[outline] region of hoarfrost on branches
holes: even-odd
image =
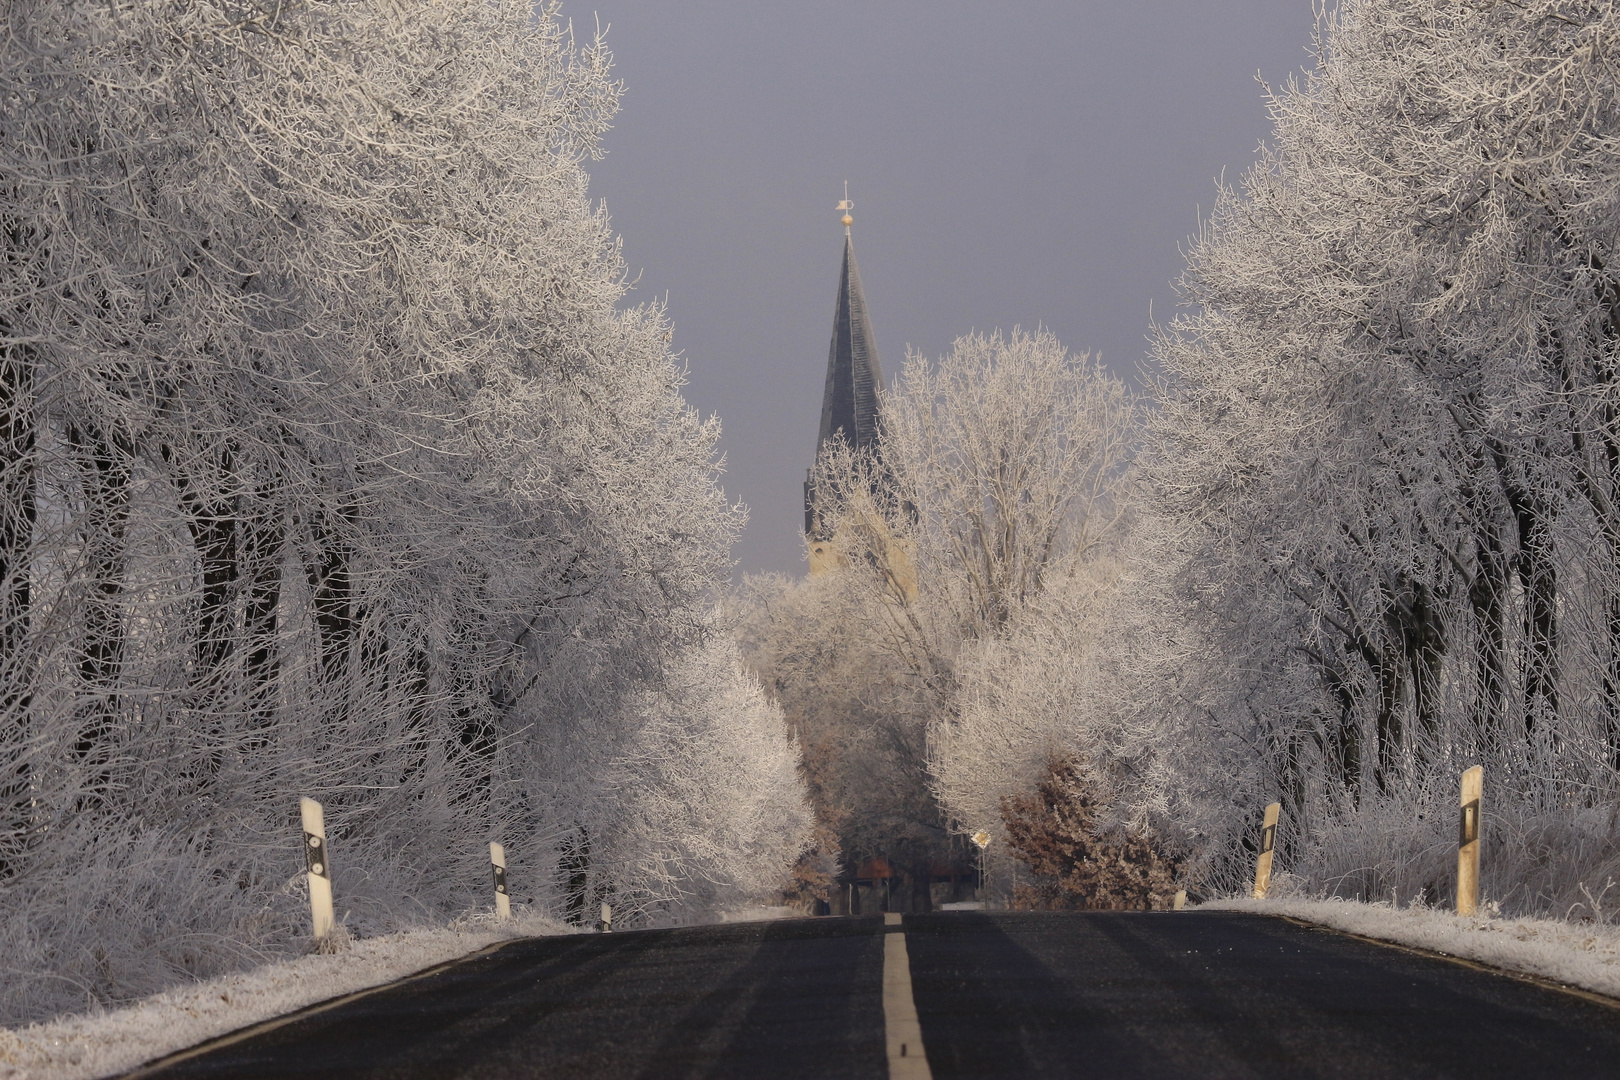
[[[1116,547],[1126,528],[1137,406],[1125,385],[1087,357],[1073,357],[1049,331],[963,337],[938,361],[912,354],[895,386],[882,396],[882,427],[875,455],[836,444],[819,460],[814,485],[838,570],[800,583],[755,578],[745,592],[742,631],[747,661],[784,704],[804,747],[807,775],[819,811],[847,857],[887,856],[919,880],[932,859],[967,859],[962,838],[986,826],[1000,833],[1000,797],[1039,780],[1048,755],[1090,746],[1085,705],[1063,696],[1078,680],[1031,684],[1014,710],[990,704],[1010,681],[1049,674],[1025,658],[1038,641],[1070,635],[1088,597],[1111,595]]]
[[[996,830],[1000,797],[1033,788],[1049,753],[1082,764],[1100,831],[1147,829],[1179,857],[1194,892],[1243,888],[1262,807],[1283,802],[1279,860],[1309,888],[1349,897],[1443,902],[1451,891],[1457,773],[1477,763],[1487,770],[1484,889],[1506,912],[1570,911],[1620,863],[1620,278],[1620,93],[1611,59],[1620,13],[1601,3],[1448,4],[1432,0],[1346,0],[1321,18],[1315,67],[1269,95],[1274,135],[1240,185],[1224,191],[1189,249],[1181,315],[1155,331],[1151,404],[1140,417],[1081,410],[1056,387],[1008,409],[1041,380],[1035,363],[1024,381],[950,374],[953,358],[996,357],[965,373],[1007,370],[1044,348],[1036,338],[966,342],[936,368],[913,359],[887,406],[878,456],[829,455],[816,489],[841,496],[842,588],[869,630],[861,644],[909,678],[911,732],[926,732],[929,788],[958,828]],[[1121,468],[1075,473],[1068,452],[1092,446]],[[1083,416],[1070,443],[1044,441],[1049,417]],[[776,645],[759,670],[776,671],[795,650]]]
[[[486,902],[487,840],[504,840],[518,900],[563,908],[568,888],[610,889],[609,874],[580,860],[602,791],[635,773],[619,752],[671,693],[692,720],[703,695],[737,699],[736,673],[706,652],[712,599],[742,517],[717,488],[716,427],[688,409],[660,310],[618,307],[627,286],[605,210],[587,200],[584,163],[597,153],[620,93],[601,40],[576,41],[555,7],[517,3],[22,3],[8,5],[0,54],[0,883],[0,1016],[15,1019],[128,998],[295,948],[303,923],[295,805],[300,794],[325,802],[340,912],[359,933],[436,920]],[[789,817],[762,832],[759,806],[794,807],[798,781],[757,751],[773,716],[729,705],[689,735],[751,762],[741,819],[710,822],[752,853],[687,860],[714,881],[753,891],[773,858],[785,869],[802,843]],[[672,833],[600,838],[626,866],[694,843],[677,822]]]
[[[1183,616],[1164,628],[1164,657],[1145,697],[1173,731],[1174,768],[1161,809],[1203,838],[1210,882],[1238,885],[1257,808],[1278,797],[1285,805],[1283,861],[1316,887],[1348,896],[1443,898],[1453,885],[1447,863],[1459,770],[1483,762],[1492,792],[1485,840],[1486,890],[1510,910],[1566,909],[1617,866],[1614,808],[1620,759],[1620,434],[1615,408],[1620,291],[1612,270],[1620,227],[1620,102],[1608,48],[1620,16],[1604,4],[1449,5],[1425,0],[1352,0],[1323,20],[1315,70],[1271,97],[1275,135],[1239,188],[1225,192],[1190,253],[1184,314],[1160,332],[1155,354],[1164,376],[1154,419],[1144,564],[1160,567],[1161,604]]]

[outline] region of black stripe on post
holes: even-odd
[[[492,864],[493,875],[495,892],[505,896],[508,892],[506,880],[506,868],[502,866]]]
[[[1459,832],[1459,846],[1464,846],[1479,839],[1479,817],[1480,799],[1474,799],[1460,807]]]
[[[1262,854],[1273,851],[1276,826],[1270,825],[1263,828],[1261,840],[1260,853]]]
[[[307,869],[310,874],[330,880],[329,865],[323,839],[313,834],[305,833],[305,852]]]

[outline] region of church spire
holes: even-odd
[[[823,405],[816,453],[818,458],[828,444],[840,435],[853,449],[875,450],[878,430],[878,392],[883,383],[873,330],[870,322],[850,234],[852,202],[848,197],[847,182],[844,199],[837,205],[846,234],[825,383]],[[806,534],[816,531],[812,469],[805,486]]]

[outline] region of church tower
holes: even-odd
[[[847,197],[838,203],[846,235],[835,309],[833,332],[829,350],[816,457],[820,457],[830,443],[840,435],[855,451],[876,449],[879,417],[878,390],[883,385],[880,362],[853,249],[851,233],[853,203]],[[805,530],[809,546],[810,573],[819,573],[831,567],[829,540],[818,517],[813,467],[808,471],[804,487]]]

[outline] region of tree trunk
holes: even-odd
[[[1536,489],[1533,481],[1525,476],[1523,465],[1514,461],[1505,445],[1493,439],[1489,447],[1516,530],[1517,549],[1510,563],[1523,591],[1523,655],[1521,667],[1524,688],[1523,711],[1523,731],[1527,741],[1534,737],[1539,724],[1545,724],[1558,716],[1558,673],[1557,574],[1553,548],[1554,509],[1548,493]]]
[[[1538,728],[1556,719],[1559,710],[1558,675],[1557,571],[1554,558],[1551,530],[1551,509],[1542,498],[1518,500],[1514,508],[1518,527],[1519,549],[1515,564],[1524,593],[1524,730],[1527,738],[1533,738]]]
[[[1347,674],[1342,663],[1328,651],[1325,642],[1320,650],[1307,645],[1301,649],[1314,663],[1325,688],[1337,706],[1337,715],[1330,720],[1319,744],[1330,772],[1330,780],[1336,780],[1350,795],[1354,805],[1359,806],[1362,794],[1362,741],[1360,704],[1361,692]]]
[[[565,905],[565,920],[572,925],[584,925],[589,917],[587,906],[589,897],[590,845],[587,830],[581,825],[576,835],[572,834],[565,840],[559,864],[559,870],[564,879]]]
[[[119,688],[125,644],[123,598],[127,556],[126,538],[131,490],[131,450],[122,440],[74,424],[68,428],[68,440],[79,474],[84,498],[82,535],[87,593],[84,602],[78,667],[79,687],[75,690],[78,731],[74,754],[83,772],[80,808],[102,804],[111,781],[109,742],[116,722]]]
[[[1598,317],[1586,338],[1591,364],[1589,370],[1567,336],[1555,331],[1551,336],[1558,362],[1558,372],[1568,409],[1573,457],[1581,489],[1596,519],[1605,557],[1599,588],[1602,594],[1605,638],[1601,655],[1600,688],[1605,728],[1606,758],[1611,768],[1620,770],[1620,437],[1620,412],[1616,408],[1614,392],[1620,376],[1614,357],[1620,338],[1620,286],[1594,251],[1588,249],[1586,256],[1593,278]],[[1585,410],[1577,404],[1583,400],[1591,403]]]
[[[1448,647],[1447,634],[1441,607],[1436,603],[1433,590],[1428,582],[1409,577],[1402,580],[1396,607],[1400,622],[1400,638],[1404,663],[1412,685],[1413,718],[1417,727],[1417,735],[1411,736],[1413,749],[1421,766],[1427,759],[1427,753],[1437,744],[1442,668]]]
[[[1469,583],[1468,595],[1475,628],[1474,661],[1474,725],[1481,750],[1501,750],[1503,727],[1508,708],[1507,637],[1507,606],[1509,563],[1499,525],[1489,512],[1481,508],[1474,536],[1476,572]]]
[[[1606,759],[1610,768],[1620,772],[1620,579],[1620,565],[1616,565],[1615,553],[1610,552],[1610,582],[1604,590],[1604,607],[1606,636],[1601,683],[1605,729]]]
[[[227,491],[205,491],[187,471],[174,447],[165,443],[160,449],[180,496],[200,568],[200,591],[197,609],[197,627],[187,699],[193,714],[200,717],[201,759],[187,771],[201,784],[220,770],[224,760],[225,719],[220,713],[227,674],[226,665],[236,649],[234,606],[240,573],[237,499]],[[234,450],[228,444],[222,452],[218,476],[230,477],[234,468]]]
[[[317,510],[311,521],[311,535],[315,547],[314,558],[307,565],[317,631],[320,673],[328,688],[341,686],[349,673],[350,653],[356,630],[352,565],[354,550],[344,530],[357,516],[357,507],[340,508],[336,523],[323,511]],[[341,713],[347,713],[347,691],[346,687],[336,704]]]
[[[418,639],[410,647],[406,672],[402,682],[404,704],[409,740],[405,767],[402,773],[402,782],[407,782],[417,776],[425,769],[432,742],[430,661],[425,644]]]
[[[274,726],[280,667],[278,643],[282,564],[286,538],[286,526],[277,506],[261,492],[260,504],[266,508],[243,529],[243,562],[249,575],[248,590],[244,611],[244,637],[247,653],[245,667],[250,725],[255,732],[250,741],[249,751],[263,748],[266,733]]]
[[[1405,679],[1401,659],[1391,650],[1384,650],[1369,658],[1378,691],[1378,709],[1375,726],[1376,754],[1374,774],[1375,782],[1380,792],[1388,792],[1400,771],[1404,736],[1402,710],[1405,694]]]
[[[31,544],[37,516],[36,424],[32,397],[35,357],[28,346],[0,348],[0,721],[8,729],[0,740],[5,755],[0,758],[0,879],[14,874],[28,842],[31,822],[31,766],[26,754],[30,731],[32,664],[28,645],[31,620]],[[9,323],[0,323],[0,330],[9,330]]]

